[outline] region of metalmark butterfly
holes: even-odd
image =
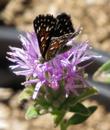
[[[63,14],[58,15],[56,18],[51,15],[47,14],[49,15],[41,15],[37,16],[33,22],[34,26],[34,29],[38,39],[40,49],[42,56],[44,59],[45,60],[49,60],[55,56],[55,55],[59,53],[61,49],[65,46],[68,41],[76,36],[79,32],[80,31],[75,32],[75,30],[72,24],[70,16],[65,13],[61,13]]]

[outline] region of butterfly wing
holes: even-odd
[[[50,60],[51,58],[55,57],[55,55],[63,52],[66,51],[72,47],[70,46],[66,46],[67,41],[68,42],[81,32],[81,31],[80,27],[78,30],[73,33],[71,33],[65,34],[59,37],[53,37],[51,40],[51,42],[46,54],[45,57],[46,60]]]
[[[37,36],[38,40],[41,53],[43,58],[45,58],[45,55],[50,44],[50,42],[52,35],[53,32],[56,24],[56,19],[51,15],[40,15],[38,16],[37,16],[33,22],[35,32]]]
[[[63,13],[59,15],[55,18],[51,15],[40,15],[35,18],[34,23],[34,29],[36,33],[38,40],[40,49],[42,56],[45,60],[49,60],[53,57],[60,52],[61,49],[65,46],[67,49],[66,44],[66,43],[76,35],[75,30],[73,27],[70,16],[64,13]]]
[[[73,27],[70,16],[64,13],[63,13],[59,15],[58,15],[56,19],[57,21],[53,36],[51,39],[51,42],[47,51],[45,59],[48,60],[49,60],[54,57],[55,57],[55,55],[60,53],[63,52],[64,49],[65,51],[71,48],[71,46],[66,46],[66,43],[72,39],[77,35],[80,33],[80,29],[79,29],[75,31],[75,29]]]
[[[69,40],[73,38],[74,33],[70,33],[68,34],[64,34],[63,36],[57,37],[53,37],[51,40],[51,42],[45,57],[46,60],[50,60],[51,58],[55,57],[55,55],[59,53],[59,52],[65,45]]]
[[[57,22],[56,25],[54,33],[54,37],[58,37],[63,35],[66,34],[75,32],[75,30],[71,21],[71,17],[65,13],[62,13],[56,17]]]

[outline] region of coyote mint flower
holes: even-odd
[[[10,52],[7,52],[8,56],[7,57],[10,61],[14,63],[15,64],[10,66],[10,67],[16,75],[22,75],[26,77],[26,81],[23,84],[26,86],[31,85],[35,85],[35,90],[33,94],[33,99],[35,99],[39,92],[41,87],[49,87],[56,91],[57,90],[61,87],[60,82],[63,81],[64,83],[64,87],[65,95],[68,95],[72,93],[77,94],[78,94],[77,89],[79,88],[83,88],[88,87],[88,84],[86,82],[84,72],[84,68],[89,64],[79,65],[83,62],[88,61],[94,57],[94,55],[89,54],[90,47],[89,46],[87,42],[79,43],[76,44],[74,40],[72,41],[71,41],[74,46],[69,50],[56,56],[52,59],[43,63],[41,63],[42,56],[40,52],[38,40],[37,41],[36,34],[34,33],[27,33],[26,37],[20,35],[20,39],[22,44],[22,48],[12,47],[8,47],[10,48]]]

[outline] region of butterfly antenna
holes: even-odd
[[[83,29],[84,28],[80,26],[80,28],[79,26],[73,34],[73,38],[74,37],[82,33]]]

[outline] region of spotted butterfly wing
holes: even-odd
[[[70,46],[66,46],[66,43],[70,40],[74,38],[75,36],[79,34],[80,30],[76,30],[75,32],[75,29],[73,27],[70,16],[64,13],[61,14],[56,17],[57,21],[56,26],[54,31],[53,36],[51,39],[51,41],[50,46],[49,46],[47,51],[46,54],[45,58],[46,60],[50,60],[52,58],[57,54],[63,52],[65,50],[67,50],[71,48]]]
[[[74,29],[71,21],[70,16],[66,15],[68,14],[63,13],[59,15],[55,18],[51,15],[41,15],[37,16],[35,20],[34,21],[34,27],[38,40],[40,49],[42,56],[45,60],[49,60],[55,56],[55,55],[59,53],[63,46],[64,48],[65,44],[77,34]]]
[[[74,33],[75,32],[75,28],[74,30],[73,25],[71,21],[71,17],[65,13],[62,13],[56,17],[57,21],[53,36],[56,37],[62,36],[62,35],[70,33]]]
[[[49,46],[47,51],[45,57],[46,60],[50,60],[51,58],[56,57],[54,56],[60,53],[64,52],[70,49],[72,46],[66,46],[66,43],[70,41],[72,39],[77,35],[79,34],[81,30],[80,29],[78,30],[73,33],[71,33],[65,34],[59,37],[52,37],[51,41],[50,46]]]
[[[34,29],[38,39],[40,50],[43,58],[45,58],[45,55],[50,44],[50,42],[52,35],[53,32],[56,24],[56,19],[51,15],[40,15],[38,16],[37,16],[33,22],[34,26]]]

